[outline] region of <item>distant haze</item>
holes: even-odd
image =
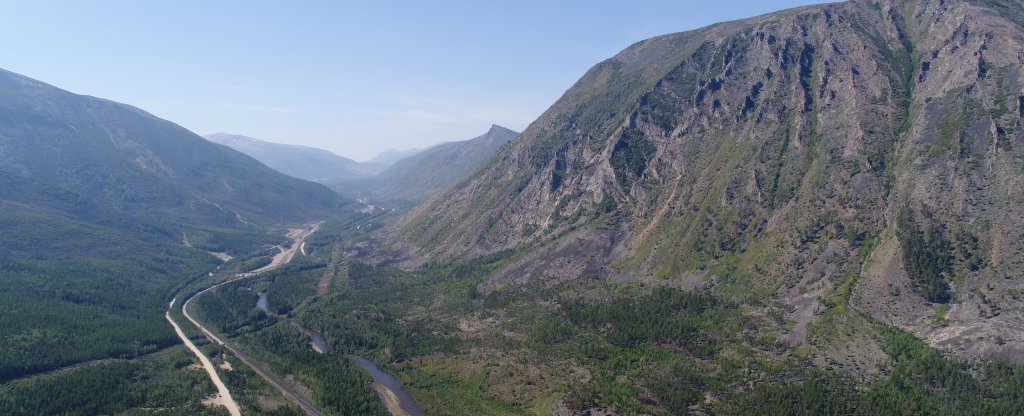
[[[9,2],[0,16],[0,38],[11,39],[0,52],[0,66],[76,93],[98,96],[133,105],[201,134],[228,131],[277,143],[300,144],[321,148],[363,162],[388,149],[424,148],[439,142],[474,137],[496,123],[521,132],[595,63],[644,38],[809,3],[805,0],[778,0],[759,2],[724,0],[709,4],[673,1],[609,2],[592,1],[476,3],[470,2],[324,2],[303,4],[231,1],[128,2],[96,1]]]

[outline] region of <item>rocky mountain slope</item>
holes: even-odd
[[[304,146],[273,143],[245,136],[223,133],[216,133],[202,136],[212,142],[230,147],[249,156],[278,171],[297,178],[323,183],[369,176],[379,173],[382,168],[371,164],[361,164],[353,160],[337,155],[326,150]]]
[[[783,342],[821,346],[818,359],[870,374],[880,354],[867,321],[908,329],[931,344],[969,355],[1001,356],[1024,362],[1024,286],[1024,190],[1024,132],[1020,129],[1024,110],[1024,5],[1004,0],[856,0],[801,8],[642,41],[594,67],[518,138],[469,178],[427,202],[392,229],[389,246],[410,264],[518,250],[527,253],[477,287],[482,293],[513,288],[533,290],[596,280],[661,282],[676,287],[703,288],[782,317]]]
[[[496,151],[513,140],[519,133],[493,124],[487,133],[472,139],[463,141],[448,142],[432,147],[398,161],[378,175],[366,181],[354,183],[342,183],[338,185],[339,189],[355,190],[375,198],[406,201],[418,203],[423,201],[473,172],[494,155]]]

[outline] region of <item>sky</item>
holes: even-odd
[[[592,66],[642,39],[821,1],[791,0],[741,1],[527,1],[265,1],[5,0],[0,18],[0,67],[75,92],[130,104],[201,134],[228,132],[275,142],[319,147],[362,162],[387,149],[422,148],[442,141],[465,140],[482,134],[495,123],[521,132]]]

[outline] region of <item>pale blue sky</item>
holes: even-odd
[[[388,148],[421,147],[441,141],[468,139],[484,132],[493,122],[521,131],[593,65],[637,41],[656,35],[693,29],[724,20],[731,20],[820,1],[792,0],[750,1],[440,1],[113,1],[109,0],[69,1],[4,1],[0,21],[0,67],[76,92],[128,103],[202,134],[221,131],[242,134],[270,141],[316,146],[362,161]]]

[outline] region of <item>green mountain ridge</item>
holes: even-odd
[[[472,173],[488,160],[501,148],[516,138],[519,133],[497,125],[493,125],[485,134],[469,140],[446,142],[426,149],[398,161],[374,177],[359,181],[335,183],[334,188],[344,192],[354,192],[378,199],[394,200],[418,203],[441,191]]]
[[[4,70],[0,75],[0,170],[78,193],[98,204],[132,215],[147,215],[164,218],[175,223],[242,228],[248,223],[265,223],[314,220],[339,207],[343,199],[321,186],[284,176],[242,154],[211,143],[177,125],[157,118],[133,107],[96,98],[76,95]]]

